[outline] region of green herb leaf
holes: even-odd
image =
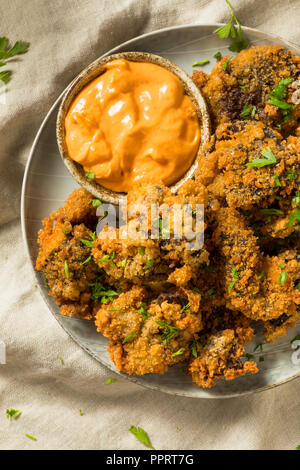
[[[217,52],[212,56],[218,61],[220,61],[223,57],[222,53],[218,51],[219,52]]]
[[[164,321],[157,321],[156,323],[160,326],[164,328],[163,333],[162,332],[163,339],[162,343],[165,345],[172,339],[174,338],[172,337],[178,336],[179,332],[180,332],[179,328],[170,325]]]
[[[94,247],[93,242],[92,242],[89,240],[87,240],[79,238],[79,239],[81,242],[82,243],[86,246],[90,248],[93,248]]]
[[[210,61],[208,60],[202,60],[204,61],[199,61],[192,64],[192,67],[198,66],[202,66],[210,63]]]
[[[264,215],[271,216],[277,216],[282,215],[285,213],[282,210],[273,208],[269,208],[271,209],[260,209],[260,213]]]
[[[82,416],[83,416],[83,413],[81,409],[79,409],[79,415]]]
[[[288,169],[287,176],[291,181],[293,181],[295,180],[295,171],[294,169],[290,169],[289,171]]]
[[[180,349],[172,354],[171,357],[175,357],[179,355],[182,355],[184,351],[184,350],[185,349],[181,348]]]
[[[35,437],[28,434],[25,434],[26,437],[34,441],[38,441],[37,440]]]
[[[15,420],[21,415],[21,411],[19,410],[14,409],[10,408],[12,409],[7,409],[6,411],[6,415],[8,419],[13,420],[13,419]]]
[[[296,191],[296,197],[292,199],[293,204],[296,206],[298,206],[300,203],[300,191]]]
[[[250,103],[246,103],[244,106],[242,111],[240,115],[241,118],[244,119],[248,116],[249,116],[251,111],[252,105]]]
[[[274,164],[278,161],[277,160],[270,148],[266,148],[268,149],[261,151],[262,155],[266,157],[265,159],[255,159],[248,163],[247,164],[248,167],[263,167],[269,165]]]
[[[191,349],[192,355],[196,358],[198,357],[197,346],[197,341],[195,340],[194,339],[190,347]]]
[[[282,186],[279,179],[278,175],[275,173],[274,173],[273,177],[275,182],[275,186],[277,187],[281,187]]]
[[[127,337],[122,341],[122,344],[124,344],[131,340],[133,338],[137,335],[137,332],[135,332],[133,333]]]
[[[280,284],[281,285],[285,283],[287,279],[288,275],[287,272],[282,272],[279,277],[277,281],[279,285]]]
[[[118,379],[114,378],[112,378],[112,377],[108,379],[105,383],[105,385],[109,385],[118,381]]]
[[[143,246],[141,246],[139,250],[140,255],[143,256],[145,255],[145,247]]]
[[[148,436],[144,429],[140,428],[141,427],[136,427],[132,425],[129,429],[130,432],[142,443],[154,450],[156,449],[151,445]]]
[[[93,199],[92,202],[92,206],[95,208],[101,205],[102,205],[102,201],[99,199]]]
[[[69,276],[69,270],[67,260],[65,260],[64,263],[64,268],[65,276],[68,280]]]
[[[95,177],[95,173],[93,172],[85,172],[85,176],[86,174],[87,178],[92,179],[96,178]]]
[[[64,362],[61,356],[58,357],[60,363],[61,363],[63,366]]]
[[[88,258],[81,263],[83,265],[87,263],[91,260],[91,256],[88,257]]]
[[[154,261],[155,260],[148,260],[145,265],[146,269],[148,269],[153,265]]]
[[[223,71],[227,71],[226,70],[229,64],[233,58],[233,56],[230,56],[232,57],[228,57],[230,58],[222,64],[222,67]]]

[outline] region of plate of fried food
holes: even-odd
[[[69,335],[89,354],[109,369],[142,386],[175,395],[200,398],[223,398],[239,396],[271,388],[300,376],[300,359],[297,352],[300,342],[300,63],[300,49],[278,38],[243,27],[233,15],[228,25],[188,25],[169,28],[147,34],[122,44],[92,64],[74,79],[49,111],[35,139],[25,172],[22,199],[23,233],[40,290],[51,312]],[[174,207],[184,208],[180,215],[175,217]],[[159,208],[153,216],[152,207]]]

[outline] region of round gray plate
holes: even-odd
[[[24,238],[33,267],[35,263],[38,248],[36,240],[38,231],[41,227],[41,220],[62,205],[70,193],[78,186],[72,178],[63,164],[57,149],[55,127],[57,111],[61,99],[61,95],[49,111],[36,136],[26,167],[23,184],[21,213]],[[181,372],[180,368],[173,367],[164,375],[151,374],[139,377],[121,375],[138,384],[156,390],[176,395],[201,398],[223,398],[239,396],[271,388],[300,376],[300,366],[292,363],[292,351],[290,342],[300,330],[300,324],[296,330],[290,330],[288,335],[274,344],[264,346],[264,362],[259,363],[260,372],[255,375],[250,375],[231,381],[220,380],[215,387],[209,390],[198,388]],[[214,64],[213,54],[217,51],[221,51],[223,55],[232,55],[227,48],[227,43],[212,33],[220,24],[212,25],[188,25],[169,28],[147,34],[127,42],[108,52],[108,54],[126,51],[145,51],[163,56],[179,65],[188,73],[192,74],[192,64],[196,61],[210,59],[211,63],[201,69],[209,72]],[[57,306],[45,287],[41,273],[36,273],[36,277],[41,293],[51,312],[76,343],[98,361],[113,371],[117,372],[106,351],[107,340],[101,335],[97,333],[93,323],[61,316]],[[248,28],[244,29],[252,44],[280,44],[293,49],[300,55],[300,51],[296,45],[289,44],[280,39]],[[263,343],[263,336],[259,333],[255,340],[255,344]],[[255,345],[251,343],[247,351],[252,354]],[[257,361],[261,353],[254,352]]]

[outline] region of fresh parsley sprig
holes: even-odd
[[[229,22],[223,26],[216,29],[213,33],[218,35],[221,39],[226,39],[230,36],[232,38],[232,42],[229,47],[228,47],[230,51],[235,52],[239,52],[244,49],[249,45],[249,41],[243,34],[242,27],[241,29],[242,23],[238,19],[234,12],[232,7],[228,0],[225,0],[229,8],[231,13],[231,17]]]
[[[8,37],[0,37],[0,67],[7,65],[8,61],[15,56],[23,54],[27,52],[30,44],[29,42],[21,41],[17,41],[11,48]],[[12,71],[8,70],[0,71],[0,79],[4,84],[8,83],[11,78]]]
[[[148,436],[146,432],[143,428],[134,426],[132,425],[129,429],[129,430],[140,442],[154,450],[155,450],[153,446],[151,444]]]

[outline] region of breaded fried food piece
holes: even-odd
[[[221,201],[223,205],[227,203],[229,207],[247,209],[256,208],[266,208],[277,202],[276,198],[286,200],[300,185],[300,138],[290,137],[286,140],[282,140],[281,135],[277,132],[266,126],[261,122],[237,121],[238,122],[222,124],[218,127],[215,134],[204,148],[199,160],[199,165],[195,180],[207,186],[208,192]],[[268,157],[273,162],[268,164]]]
[[[298,297],[297,291],[294,289],[295,271],[299,273],[299,262],[293,260],[286,262],[284,257],[274,257],[262,256],[251,228],[246,226],[243,218],[235,211],[231,209],[221,209],[217,215],[217,226],[213,236],[216,244],[223,256],[224,273],[222,277],[224,284],[224,295],[226,299],[226,306],[231,310],[241,311],[246,316],[254,320],[262,320],[267,321],[275,319],[288,312],[292,315],[296,316],[296,304]]]
[[[40,248],[36,263],[36,269],[43,271],[50,289],[49,294],[53,296],[57,304],[61,306],[61,314],[69,316],[75,315],[85,319],[92,318],[93,303],[91,297],[91,285],[97,277],[98,268],[92,259],[91,250],[94,234],[83,222],[91,225],[96,222],[95,211],[91,204],[93,196],[81,188],[73,192],[67,200],[65,206],[54,212],[47,218],[43,220],[43,229],[39,231],[38,240]]]
[[[252,113],[253,118],[263,122],[267,125],[273,127],[280,125],[283,132],[291,132],[298,127],[297,119],[300,114],[300,104],[296,105],[294,109],[293,96],[300,73],[300,58],[295,56],[293,52],[280,46],[269,46],[262,45],[252,47],[246,50],[241,51],[237,56],[227,63],[229,56],[225,57],[216,64],[209,76],[200,71],[194,71],[193,80],[202,92],[208,104],[213,123],[216,128],[220,123],[228,121],[232,122],[240,119],[245,106],[249,106],[249,117]],[[281,97],[280,101],[289,104],[277,106],[267,103],[270,99],[270,94],[279,84],[283,80],[287,80],[286,95],[283,88],[277,96]],[[292,112],[294,117],[289,118]]]
[[[280,286],[284,286],[284,292],[279,300],[283,303],[286,298],[288,303],[288,304],[284,313],[268,321],[264,322],[265,330],[265,337],[267,342],[273,342],[280,337],[284,336],[289,328],[294,328],[296,325],[296,321],[300,321],[300,260],[297,258],[298,254],[297,250],[288,250],[281,253],[278,257],[266,258],[267,262],[271,267],[268,271],[269,279],[273,274],[273,284],[281,282]]]
[[[258,371],[256,363],[252,361],[247,361],[243,363],[240,358],[245,352],[244,344],[251,341],[253,336],[253,330],[250,328],[237,328],[236,330],[230,329],[219,331],[208,336],[205,346],[201,349],[198,346],[197,357],[192,359],[188,366],[187,371],[195,384],[199,387],[209,388],[215,385],[217,379],[223,378],[226,380],[231,380],[239,376],[245,375],[247,373],[257,373]]]
[[[91,292],[90,287],[91,283],[96,279],[98,268],[91,258],[91,248],[82,243],[82,238],[91,241],[90,232],[83,224],[72,227],[68,222],[61,223],[57,221],[52,235],[47,236],[48,246],[46,243],[46,255],[42,245],[37,262],[37,269],[43,269],[44,274],[50,289],[49,294],[53,296],[57,304],[61,306],[61,314],[71,316],[75,315],[87,319],[92,318]],[[65,232],[66,227],[71,231]],[[45,234],[41,233],[41,239]],[[49,252],[49,244],[52,248]]]
[[[179,290],[175,292],[163,293],[155,299],[149,298],[149,293],[141,287],[133,286],[131,290],[122,294],[109,306],[102,305],[96,314],[96,329],[110,339],[108,349],[111,358],[118,370],[130,374],[141,375],[149,373],[165,373],[169,366],[186,361],[190,354],[190,346],[193,340],[198,338],[198,333],[203,327],[201,317],[198,311],[200,299],[200,295],[188,290]]]
[[[197,204],[204,204],[206,193],[201,185],[194,182],[189,182],[174,196],[168,188],[152,185],[136,189],[128,194],[128,210],[130,214],[128,223],[116,231],[117,238],[108,238],[109,231],[105,229],[101,232],[94,244],[93,257],[95,261],[107,274],[117,281],[123,279],[139,285],[149,285],[153,282],[169,282],[179,286],[184,286],[192,279],[196,279],[200,266],[209,263],[209,254],[205,247],[196,238],[202,229],[204,232],[204,219],[199,221],[196,216]],[[179,205],[182,214],[183,206],[188,200],[192,209],[190,218],[180,218],[181,229],[183,221],[186,223],[180,239],[174,237],[174,231],[176,215],[173,219],[172,206]],[[151,204],[158,204],[157,214],[151,217]],[[135,214],[134,206],[137,203],[144,206]],[[195,190],[193,193],[192,186]]]

